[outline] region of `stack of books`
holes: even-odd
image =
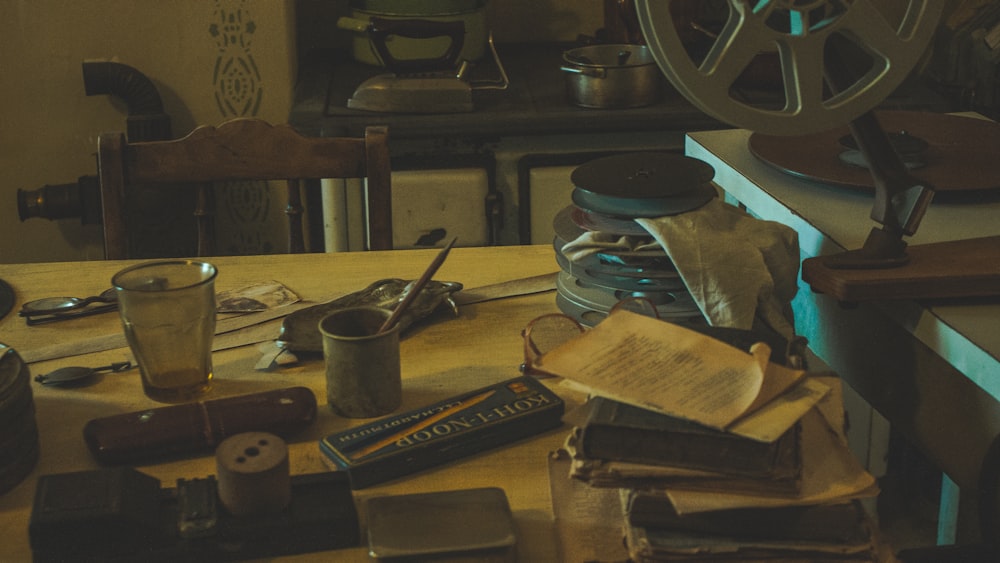
[[[593,397],[588,403],[589,414],[567,439],[569,477],[589,487],[603,489],[617,497],[626,549],[632,561],[878,561],[875,529],[858,500],[877,492],[873,479],[857,466],[830,476],[824,470],[843,466],[850,453],[841,442],[832,453],[831,429],[818,411],[809,414],[773,442],[760,442],[601,397]],[[842,460],[823,468],[833,457]]]
[[[596,486],[617,486],[624,483],[634,487],[675,487],[693,490],[722,490],[790,496],[799,493],[802,466],[801,449],[801,424],[797,423],[772,442],[759,442],[682,419],[597,396],[588,401],[589,414],[584,425],[567,440],[566,446],[573,460],[572,476]]]
[[[697,354],[688,349],[658,350],[652,343],[668,346],[682,336],[672,327],[662,340],[648,330],[659,330],[644,321],[618,320],[594,341],[573,343],[567,351],[585,355],[599,346],[616,355],[619,371],[608,384],[592,376],[579,358],[568,364],[558,357],[550,358],[549,369],[589,389],[592,394],[563,448],[550,461],[550,485],[563,555],[595,561],[675,561],[864,562],[881,560],[877,529],[859,502],[879,493],[874,478],[862,468],[848,448],[843,431],[843,405],[837,378],[796,375],[779,366],[762,369],[764,381],[743,388],[756,390],[757,397],[744,397],[741,410],[715,416],[728,406],[722,398],[738,393],[727,385],[740,382],[740,367],[720,367],[723,378],[704,374],[699,386],[684,403],[658,396],[662,389],[681,394],[684,372],[671,372],[666,357],[682,358],[690,377],[720,356],[714,344]],[[651,343],[635,362],[607,341],[617,339],[637,343],[637,333]],[[696,399],[714,408],[684,409]],[[596,365],[610,365],[608,356],[589,357]],[[587,516],[567,507],[592,506]]]

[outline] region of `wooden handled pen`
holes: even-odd
[[[446,259],[448,254],[457,240],[456,236],[441,250],[422,275],[404,297],[401,303],[395,308],[390,316],[379,329],[378,333],[384,332],[392,328],[398,321],[402,315],[409,307],[423,288],[431,279]]]

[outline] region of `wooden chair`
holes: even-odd
[[[364,137],[311,138],[302,136],[288,125],[273,125],[259,119],[238,118],[219,125],[199,127],[183,138],[174,140],[128,143],[122,133],[100,134],[98,142],[98,169],[102,204],[106,259],[122,259],[130,257],[129,233],[125,211],[125,193],[130,185],[168,184],[190,187],[192,195],[197,192],[198,256],[208,256],[214,253],[211,189],[211,182],[247,180],[288,180],[288,203],[289,253],[303,252],[305,248],[302,230],[302,207],[299,188],[301,180],[333,178],[367,178],[367,200],[368,250],[383,250],[392,248],[391,190],[387,127],[371,126],[366,128]]]

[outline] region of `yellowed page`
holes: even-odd
[[[734,422],[726,430],[732,433],[756,441],[769,443],[775,441],[797,422],[829,392],[829,387],[815,378],[806,377],[785,392],[773,398],[766,404]]]
[[[589,331],[545,355],[537,365],[544,371],[578,382],[611,399],[698,422],[722,430],[746,412],[758,397],[764,383],[764,373],[760,362],[754,356],[720,341],[677,325],[622,310],[611,315]],[[768,382],[769,394],[775,395],[792,385],[802,374],[796,374],[791,379]],[[783,370],[776,375],[782,379],[790,373]]]
[[[549,479],[555,527],[562,561],[582,561],[606,563],[625,563],[629,561],[628,553],[623,544],[625,520],[618,489],[592,487],[581,481],[569,477],[569,468],[572,461],[568,453],[561,449],[549,455]]]
[[[710,493],[668,489],[667,493],[679,514],[736,508],[760,508],[835,502],[878,495],[878,488],[873,476],[863,468],[818,409],[814,408],[802,418],[803,426],[802,444],[803,468],[800,494],[795,497],[732,494],[717,490]]]
[[[805,371],[793,369],[779,364],[769,362],[770,352],[770,347],[763,343],[757,343],[752,346],[750,352],[764,371],[764,378],[761,388],[753,402],[745,411],[753,412],[785,392],[795,383],[805,377]]]

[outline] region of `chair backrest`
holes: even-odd
[[[179,140],[128,143],[122,133],[100,134],[98,142],[98,167],[103,216],[106,259],[129,258],[129,232],[125,211],[125,193],[130,185],[171,184],[191,187],[199,199],[195,213],[198,223],[198,254],[204,256],[214,253],[209,185],[213,182],[248,180],[288,180],[289,201],[286,210],[289,221],[289,252],[304,252],[299,185],[300,180],[335,178],[366,178],[367,192],[368,250],[383,250],[392,248],[391,191],[388,135],[386,126],[369,126],[362,137],[304,137],[287,125],[274,125],[258,119],[238,118],[217,126],[201,126]]]

